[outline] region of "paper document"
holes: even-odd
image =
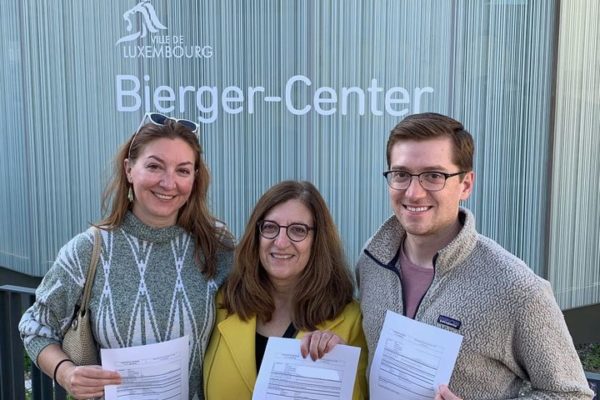
[[[305,359],[300,355],[300,339],[288,339],[271,337],[268,341],[253,393],[253,400],[297,399],[310,400],[320,400],[351,399],[361,348],[338,344],[320,360],[314,361],[309,356]]]
[[[122,375],[122,385],[109,385],[105,387],[105,400],[125,399],[134,400],[144,400],[189,399],[189,340],[188,335],[180,338],[165,342],[134,347],[114,349],[101,349],[102,368],[116,370]]]
[[[388,310],[373,359],[369,376],[370,398],[380,400],[430,400],[434,398],[437,387],[443,383],[448,385],[462,341],[462,336],[437,327],[425,324],[403,316]]]

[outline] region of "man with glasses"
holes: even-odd
[[[436,399],[444,400],[469,399],[512,399],[523,395],[530,399],[591,399],[592,395],[563,317],[552,293],[549,283],[536,275],[519,259],[490,239],[477,233],[473,214],[458,204],[470,196],[474,186],[473,157],[474,149],[473,138],[458,121],[439,114],[426,113],[408,116],[392,130],[387,145],[388,171],[384,172],[394,213],[378,230],[366,245],[357,264],[364,332],[368,343],[370,368],[387,310],[463,335],[462,344],[449,387],[443,385],[436,389]],[[399,382],[412,379],[408,374],[398,378]]]

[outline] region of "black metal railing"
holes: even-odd
[[[52,380],[31,363],[26,372],[25,351],[18,330],[18,324],[23,313],[35,300],[35,289],[9,285],[0,286],[0,400],[63,400],[67,398],[66,393],[60,386],[54,387]],[[30,381],[31,385],[25,385]]]
[[[54,387],[52,380],[42,372],[32,363],[27,372],[25,368],[25,351],[18,330],[18,324],[23,313],[35,300],[35,289],[9,285],[0,286],[0,400],[66,400],[67,396],[63,388],[59,386]],[[596,393],[600,384],[600,374],[586,372],[587,380]],[[26,372],[30,377],[31,383],[30,388],[26,388]]]
[[[600,374],[598,373],[586,372],[586,376],[590,387],[594,392],[594,396],[592,400],[596,400],[600,399]]]

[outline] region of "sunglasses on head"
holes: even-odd
[[[197,133],[198,129],[198,124],[190,120],[184,119],[178,119],[166,116],[166,115],[158,113],[145,113],[138,127],[135,132],[133,137],[131,141],[128,153],[128,158],[131,159],[131,148],[134,141],[141,128],[145,125],[147,120],[156,125],[162,126],[166,125],[167,121],[174,121],[174,122],[182,125],[187,128],[193,133]]]
[[[178,119],[174,118],[158,113],[146,113],[138,130],[143,126],[147,117],[153,124],[157,125],[164,126],[169,120],[182,125],[192,131],[192,133],[196,133],[198,129],[198,125],[194,122],[190,120],[184,119]]]

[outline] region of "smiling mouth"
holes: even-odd
[[[153,193],[154,195],[160,199],[165,200],[171,200],[177,196],[173,195],[166,195],[154,192]]]
[[[430,209],[432,207],[427,206],[423,206],[417,207],[412,206],[404,205],[404,208],[411,212],[424,212]]]
[[[271,257],[275,258],[276,259],[281,259],[283,260],[290,259],[294,256],[293,255],[281,254],[271,253]]]

